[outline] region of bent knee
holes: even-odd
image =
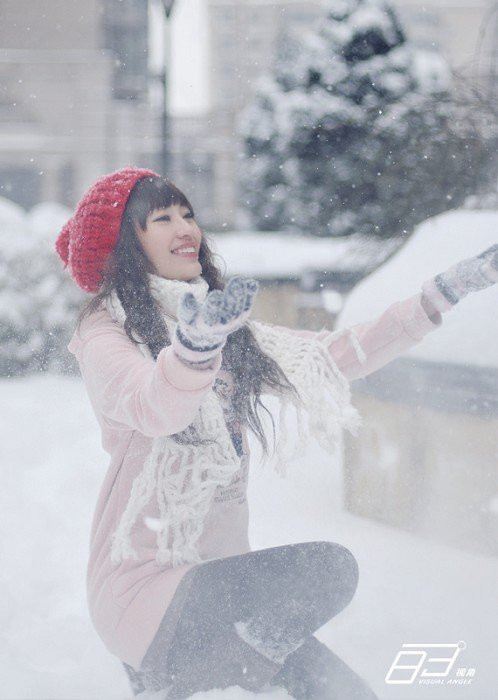
[[[346,547],[338,543],[327,541],[321,541],[316,543],[319,547],[323,557],[322,561],[329,575],[331,582],[335,588],[339,587],[343,592],[348,601],[352,598],[357,588],[359,579],[359,568],[357,560],[351,551]]]

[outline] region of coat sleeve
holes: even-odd
[[[348,328],[335,331],[315,331],[287,329],[303,337],[319,337],[325,339],[332,357],[343,374],[350,380],[361,378],[384,366],[421,341],[426,334],[442,326],[442,318],[439,312],[430,318],[421,303],[422,291],[403,300],[393,303],[381,314],[370,321],[357,324]],[[355,347],[359,342],[359,351]]]
[[[217,355],[211,367],[204,369],[188,366],[179,359],[170,345],[162,348],[155,361],[144,356],[139,348],[128,337],[125,330],[102,312],[97,312],[93,321],[88,322],[86,317],[67,347],[76,356],[89,397],[97,415],[113,428],[134,429],[150,437],[173,434],[183,430],[194,421],[202,400],[213,384],[221,366],[222,354]]]

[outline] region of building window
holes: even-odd
[[[4,197],[18,204],[28,211],[31,208],[40,201],[41,191],[41,179],[39,174],[31,168],[0,166],[0,197]]]
[[[136,100],[144,98],[147,93],[148,71],[148,31],[147,8],[148,3],[143,0],[103,0],[102,28],[103,32],[103,47],[113,52],[115,56],[113,79],[113,98],[118,99]]]

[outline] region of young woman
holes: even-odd
[[[247,427],[251,428],[267,453],[268,447],[259,412],[266,409],[260,395],[268,392],[280,396],[280,427],[275,456],[276,469],[283,473],[293,455],[285,428],[285,407],[291,402],[299,412],[302,438],[311,433],[333,451],[343,428],[355,433],[361,421],[350,400],[349,381],[380,368],[442,324],[441,315],[472,290],[482,289],[498,281],[498,244],[425,283],[422,292],[394,304],[375,320],[340,331],[300,331],[249,319],[259,283],[236,276],[225,285],[188,199],[172,182],[148,170],[129,167],[101,178],[87,191],[57,239],[56,250],[80,287],[94,296],[82,311],[68,349],[75,355],[110,458],[93,519],[87,577],[88,602],[92,622],[109,651],[121,660],[135,692],[166,690],[168,698],[186,698],[197,691],[236,685],[254,691],[281,685],[295,698],[360,700],[376,698],[365,682],[312,634],[347,606],[358,584],[358,567],[354,555],[341,544],[325,541],[307,542],[252,551],[248,539],[247,481],[249,462]]]

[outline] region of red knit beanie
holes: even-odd
[[[85,291],[93,293],[97,292],[102,281],[102,275],[106,259],[112,251],[117,242],[123,214],[128,198],[135,184],[142,178],[159,175],[150,170],[129,166],[98,179],[86,192],[80,200],[72,217],[63,227],[55,243],[55,248],[65,267],[70,266],[70,271],[75,282]]]

